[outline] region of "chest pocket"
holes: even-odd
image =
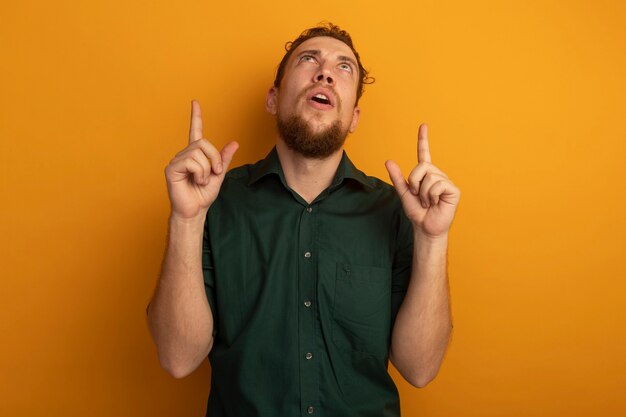
[[[390,337],[391,305],[391,270],[387,268],[361,266],[345,264],[337,264],[335,282],[332,335],[333,341],[338,347],[347,350],[362,352],[382,357],[387,355]]]

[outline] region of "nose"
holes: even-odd
[[[324,82],[330,85],[334,85],[334,80],[329,71],[324,67],[323,66],[315,76],[315,81],[318,82]]]

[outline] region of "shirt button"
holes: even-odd
[[[307,252],[304,253],[304,257],[306,258],[310,258],[311,257],[311,253],[307,251]]]
[[[312,212],[312,207],[307,207],[306,210],[309,214],[310,213]]]
[[[304,302],[305,307],[307,307],[307,308],[311,306],[311,301],[308,300]]]
[[[306,352],[305,358],[308,360],[312,359],[313,355],[312,353],[308,352],[307,354]]]
[[[313,414],[314,412],[314,407],[310,406],[307,409],[307,413],[309,414]]]

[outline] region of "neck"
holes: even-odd
[[[311,203],[320,193],[330,186],[334,178],[343,154],[343,149],[338,150],[326,158],[320,159],[307,158],[296,152],[289,149],[283,141],[279,139],[276,146],[278,155],[285,177],[288,186],[302,197],[307,203]]]

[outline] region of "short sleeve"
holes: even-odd
[[[215,299],[215,284],[214,265],[208,228],[208,217],[204,229],[202,251],[202,267],[205,291],[211,310],[213,317],[213,338],[216,334],[219,321],[217,315],[217,311]]]
[[[398,226],[395,245],[395,251],[392,270],[391,305],[392,309],[391,320],[391,328],[393,328],[397,314],[406,294],[410,279],[412,267],[413,249],[413,229],[412,225],[401,208],[398,214]]]

